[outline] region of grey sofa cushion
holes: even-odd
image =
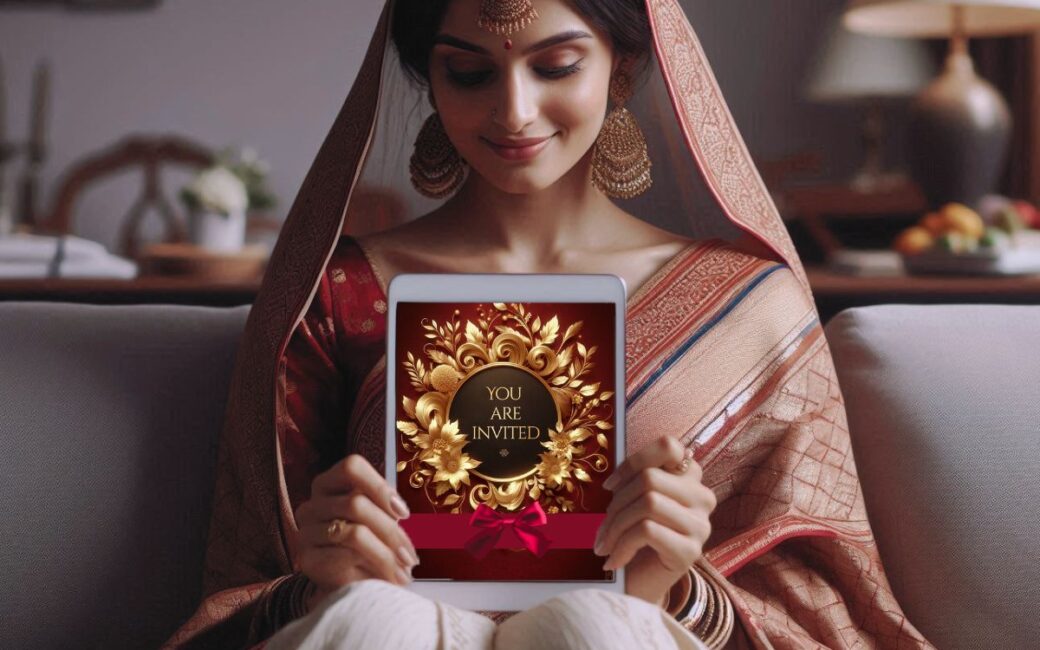
[[[869,514],[893,588],[911,621],[939,648],[1034,648],[1040,638],[1040,438],[1040,307],[986,306],[914,306],[892,305],[848,310],[834,318],[826,328],[846,402],[853,445]]]
[[[105,307],[38,303],[0,303],[0,514],[3,536],[0,557],[1,648],[154,648],[193,611],[200,594],[201,567],[210,506],[216,448],[235,350],[249,307],[223,309],[164,306]]]

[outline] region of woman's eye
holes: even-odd
[[[581,69],[581,59],[572,64],[565,66],[546,68],[536,68],[539,74],[550,79],[559,79],[573,74]]]
[[[465,72],[455,71],[448,69],[448,75],[451,81],[456,84],[461,86],[468,87],[476,86],[487,80],[490,76],[491,72],[486,70],[470,71]]]
[[[476,87],[488,81],[493,74],[492,70],[459,71],[448,68],[447,75],[453,83],[461,87]],[[575,63],[564,66],[548,67],[535,67],[536,72],[543,77],[549,79],[558,79],[566,77],[581,70],[582,59],[578,59]]]

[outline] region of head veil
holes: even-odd
[[[286,498],[276,435],[279,364],[289,339],[306,310],[341,233],[359,234],[388,227],[424,213],[434,205],[410,189],[407,162],[418,129],[430,108],[423,91],[406,80],[389,37],[393,0],[386,1],[357,77],[292,206],[241,340],[221,445],[205,586],[206,596],[235,585],[259,583],[291,571],[292,513]],[[694,31],[678,0],[646,0],[653,37],[652,60],[645,83],[629,104],[648,139],[655,183],[650,192],[624,205],[626,209],[666,229],[695,238],[721,237],[748,251],[786,263],[808,293],[804,271],[779,214],[750,157]]]

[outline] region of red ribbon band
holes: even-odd
[[[476,551],[486,554],[493,548],[504,549],[528,550],[538,555],[550,547],[558,549],[592,549],[596,534],[605,517],[604,513],[563,513],[546,515],[536,501],[519,513],[501,513],[482,504],[473,514],[436,514],[416,513],[399,522],[417,549],[466,549],[472,540]],[[546,523],[538,524],[543,518]],[[481,540],[477,548],[477,538]],[[545,542],[537,541],[543,537]]]

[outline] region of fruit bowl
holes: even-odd
[[[914,274],[1010,275],[1040,273],[1040,234],[1037,210],[1025,202],[1004,201],[988,211],[985,219],[976,211],[962,204],[951,203],[923,216],[917,224],[902,231],[893,243],[893,249],[900,254],[906,272]]]
[[[958,252],[938,248],[934,248],[918,253],[901,255],[904,267],[907,272],[913,274],[982,275],[1019,275],[1040,273],[1040,231],[1030,230],[1017,233],[1012,243],[1000,248],[979,248],[975,250]]]

